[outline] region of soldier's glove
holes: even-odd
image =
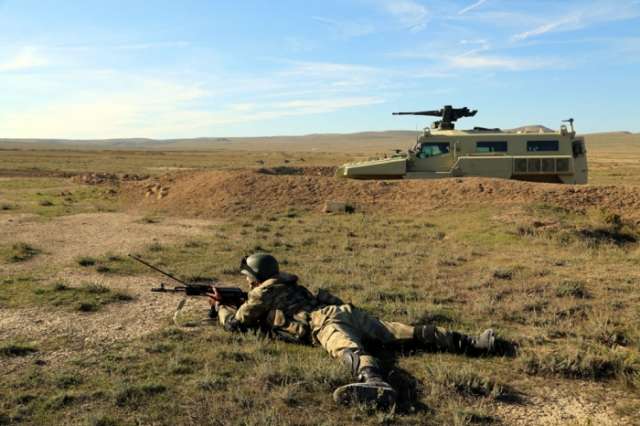
[[[210,304],[212,310],[216,311],[217,313],[222,302],[222,298],[220,294],[215,287],[211,286],[211,292],[207,293],[208,299],[209,304]]]

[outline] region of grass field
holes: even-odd
[[[78,424],[82,425],[185,424],[310,424],[576,424],[640,424],[640,226],[633,211],[612,213],[592,206],[580,212],[523,198],[506,205],[484,201],[462,207],[451,205],[416,216],[377,213],[331,214],[295,209],[296,200],[273,212],[251,211],[248,215],[198,218],[167,214],[121,197],[121,184],[86,185],[64,174],[99,172],[159,175],[179,169],[221,169],[271,166],[332,166],[360,154],[334,154],[298,149],[282,151],[224,151],[189,152],[0,150],[0,285],[0,424]],[[281,259],[283,269],[297,274],[310,289],[324,288],[382,318],[415,324],[430,323],[474,334],[490,326],[521,345],[516,358],[469,358],[447,354],[391,352],[376,347],[402,397],[394,412],[376,412],[363,407],[334,407],[331,390],[349,381],[349,374],[321,349],[270,341],[255,335],[230,335],[208,319],[206,301],[192,298],[178,316],[173,316],[181,297],[148,291],[164,279],[126,257],[131,251],[186,278],[210,277],[231,285],[243,285],[237,268],[240,257],[255,250],[267,250]],[[640,149],[631,135],[611,138],[596,135],[588,148],[591,185],[627,185],[633,190],[640,182]]]

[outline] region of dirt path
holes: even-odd
[[[52,365],[65,362],[71,357],[89,354],[106,349],[112,344],[129,341],[157,331],[171,323],[177,306],[182,297],[177,295],[162,294],[149,292],[149,288],[158,283],[158,278],[150,276],[137,277],[95,277],[92,281],[116,290],[123,290],[134,297],[134,301],[107,305],[97,312],[87,313],[75,312],[63,309],[54,311],[37,308],[3,309],[0,318],[0,341],[7,341],[15,339],[34,342],[55,341],[56,350],[51,351],[42,351],[34,356]],[[208,307],[204,300],[190,298],[181,312],[179,319],[184,316],[205,318]],[[33,362],[32,357],[5,359],[9,371],[26,363]],[[87,279],[85,275],[67,276],[67,282],[73,286]]]
[[[0,235],[3,243],[26,242],[43,252],[28,262],[9,264],[0,264],[0,274],[26,271],[46,265],[61,267],[67,267],[76,257],[89,255],[97,257],[110,252],[122,253],[139,249],[155,241],[169,242],[196,237],[207,231],[207,228],[220,222],[204,220],[167,218],[158,223],[149,224],[139,221],[143,217],[124,213],[90,213],[66,216],[43,222],[34,215],[8,215],[0,216]]]
[[[523,404],[498,404],[494,407],[497,415],[508,425],[521,426],[590,425],[614,426],[635,424],[621,418],[615,411],[615,407],[622,402],[640,404],[640,395],[633,392],[626,393],[612,388],[604,383],[598,383],[575,380],[562,380],[529,377],[526,387],[532,389],[526,397]]]
[[[55,271],[50,280],[60,280],[71,286],[78,286],[88,281],[126,292],[135,298],[131,302],[111,304],[94,313],[71,312],[63,309],[54,311],[36,308],[2,309],[0,316],[0,342],[15,339],[37,342],[48,341],[62,341],[60,348],[51,352],[38,353],[37,357],[49,363],[63,362],[70,356],[90,353],[113,343],[131,340],[156,331],[170,323],[177,304],[182,298],[178,296],[152,293],[149,288],[158,284],[159,279],[156,275],[130,277],[101,275],[90,269],[80,269],[74,259],[82,255],[98,256],[111,252],[124,253],[138,249],[155,241],[174,242],[199,236],[217,223],[212,221],[181,219],[166,219],[160,223],[148,224],[142,223],[139,216],[117,213],[101,213],[66,216],[43,222],[36,215],[4,215],[0,217],[0,234],[4,243],[27,242],[43,252],[30,261],[11,264],[0,264],[0,277],[51,267]],[[194,310],[202,311],[201,317],[206,317],[206,305],[203,301],[191,299],[183,311],[185,315]],[[31,357],[4,360],[10,369],[18,367],[26,362],[32,362]]]

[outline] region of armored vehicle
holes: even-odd
[[[417,138],[417,143],[404,154],[397,151],[393,156],[379,159],[345,164],[336,170],[336,176],[342,178],[365,179],[427,179],[449,177],[480,176],[541,182],[551,182],[571,184],[586,184],[588,175],[585,144],[583,137],[576,137],[572,119],[563,121],[570,124],[570,128],[563,124],[558,132],[541,127],[506,130],[478,127],[468,130],[456,130],[454,124],[459,118],[476,116],[477,110],[444,106],[441,110],[392,113],[398,115],[436,116],[441,118]]]

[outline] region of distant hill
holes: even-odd
[[[519,127],[515,128],[506,130],[508,131],[517,132],[530,133],[551,132],[555,131],[554,130],[542,125],[527,125]]]
[[[93,140],[33,139],[0,139],[0,149],[64,149],[137,150],[181,151],[218,150],[281,151],[358,152],[366,153],[388,151],[394,149],[405,149],[411,146],[422,132],[419,131],[385,131],[381,132],[365,132],[346,134],[313,134],[301,136],[237,137],[204,137],[200,138],[159,140],[144,138],[132,138]],[[620,131],[616,132],[585,134],[588,146],[609,146],[623,149],[630,144],[640,144],[640,134]],[[528,125],[509,130],[537,133],[541,128],[544,132],[552,130],[542,125]]]
[[[343,152],[354,151],[379,151],[388,147],[405,149],[415,141],[420,132],[412,131],[386,131],[384,132],[364,132],[348,134],[313,134],[301,136],[236,137],[226,138],[214,137],[210,138],[204,137],[200,138],[159,140],[142,138],[134,138],[90,140],[30,139],[0,139],[0,149],[106,149],[155,150],[250,150],[273,151],[339,151]]]

